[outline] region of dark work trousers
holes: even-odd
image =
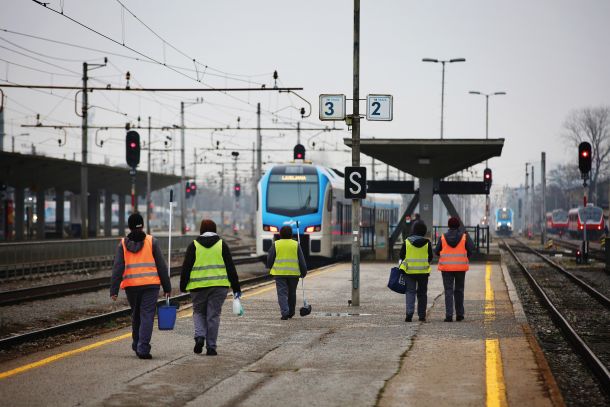
[[[406,315],[413,315],[414,313],[416,295],[417,293],[417,300],[418,306],[417,308],[418,318],[426,318],[427,298],[427,289],[429,274],[406,274]]]
[[[278,301],[282,317],[291,317],[295,315],[296,297],[296,293],[299,281],[299,277],[275,277]]]
[[[191,294],[193,302],[193,319],[195,331],[195,338],[202,337],[206,339],[206,347],[210,349],[216,349],[220,322],[220,318],[223,304],[228,294],[228,287],[221,286],[204,288],[197,291],[192,291]]]
[[[466,272],[447,272],[443,271],[442,274],[444,289],[446,313],[446,317],[452,317],[454,309],[453,308],[454,302],[455,304],[456,316],[464,316],[464,294],[465,278]]]
[[[159,286],[142,289],[135,287],[125,289],[126,295],[132,311],[132,349],[138,354],[142,355],[149,354],[151,349],[150,342],[152,334],[157,300],[159,292]]]

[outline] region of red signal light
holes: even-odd
[[[297,153],[297,159],[302,159],[302,154],[301,153]]]
[[[582,155],[583,157],[587,157],[588,156],[588,152],[589,151],[586,150],[582,151]]]
[[[130,145],[131,148],[136,148],[137,146],[138,145],[134,142],[131,142]]]
[[[193,191],[197,189],[196,184],[192,184],[191,186],[191,190],[193,190]]]
[[[240,189],[240,186],[236,186],[234,187],[235,191],[240,191],[241,187]]]

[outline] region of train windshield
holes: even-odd
[[[568,221],[568,215],[566,211],[560,210],[556,210],[558,211],[553,211],[552,216],[552,221],[555,222],[564,222],[564,223]]]
[[[499,220],[510,220],[510,215],[509,211],[499,211],[498,216]]]
[[[319,184],[317,171],[314,167],[296,166],[279,166],[273,168],[269,178],[267,196],[267,212],[288,216],[296,216],[314,213],[318,212],[318,194]]]
[[[599,207],[590,206],[592,207],[588,206],[584,208],[579,208],[579,214],[582,222],[586,221],[589,222],[600,222],[602,215],[602,209]]]

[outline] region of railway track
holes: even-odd
[[[20,303],[50,298],[105,289],[110,287],[110,276],[102,277],[41,286],[0,292],[0,306],[5,306]],[[251,264],[261,261],[255,257],[237,257],[233,259],[236,265],[245,264]],[[179,275],[181,270],[180,266],[171,267],[171,276]]]
[[[589,245],[589,258],[591,258],[605,263],[605,251],[600,249],[595,248]],[[559,246],[567,248],[574,251],[581,248],[580,243],[557,239],[557,240],[553,239],[553,243]]]
[[[587,365],[600,382],[602,388],[610,395],[610,329],[610,299],[573,274],[534,249],[513,238],[517,243],[519,250],[504,239],[503,242],[506,249],[511,255],[529,282],[532,289],[540,299],[540,303],[546,308],[554,322],[562,331],[575,350],[585,361]],[[546,267],[540,267],[541,259]]]
[[[132,311],[128,308],[124,308],[116,311],[81,319],[58,325],[0,339],[0,350],[8,349],[23,344],[38,340],[72,332],[85,328],[98,327],[123,317],[128,317]],[[271,275],[264,275],[241,280],[242,289],[251,286],[267,281],[271,280]],[[190,293],[175,296],[170,299],[172,303],[181,303],[190,301]],[[160,305],[165,303],[165,299],[160,299],[157,304]]]

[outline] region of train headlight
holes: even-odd
[[[498,228],[501,227],[501,222],[498,222],[497,225]]]
[[[510,227],[511,227],[511,222],[507,222],[507,226]]]
[[[279,231],[279,229],[275,226],[267,225],[263,225],[263,230],[275,233]]]
[[[317,226],[310,226],[305,229],[306,234],[307,233],[318,232],[321,230],[321,226],[319,225],[315,225]]]

